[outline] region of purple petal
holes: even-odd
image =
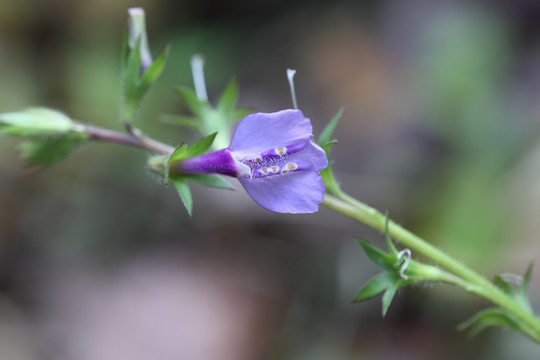
[[[261,206],[271,211],[283,213],[312,213],[318,211],[318,208],[323,199],[325,189],[322,178],[317,172],[311,171],[300,171],[298,172],[257,179],[243,178],[238,178],[249,195]]]
[[[240,154],[259,154],[269,150],[284,146],[304,140],[310,140],[313,136],[312,131],[312,127],[309,119],[304,117],[300,110],[285,110],[273,113],[257,113],[248,116],[241,121],[235,131],[229,149]]]

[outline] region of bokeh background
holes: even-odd
[[[504,272],[522,274],[529,263],[540,258],[540,181],[540,6],[536,0],[448,1],[228,1],[135,1],[0,0],[0,112],[14,111],[36,104],[63,110],[78,120],[117,129],[120,52],[129,7],[142,6],[146,9],[150,44],[154,54],[170,40],[174,44],[165,72],[147,98],[137,127],[170,144],[197,139],[197,134],[160,122],[163,114],[186,114],[186,109],[172,90],[173,85],[192,85],[189,59],[195,52],[205,55],[207,86],[213,101],[233,75],[240,81],[240,105],[268,113],[292,106],[284,69],[295,68],[298,103],[318,132],[342,105],[346,109],[335,136],[340,142],[333,149],[335,169],[345,190],[371,205],[389,212],[394,219],[489,277]],[[383,246],[383,235],[324,209],[313,215],[278,215],[256,206],[238,185],[236,193],[193,186],[195,202],[193,218],[189,218],[173,189],[167,188],[145,170],[145,153],[111,144],[89,144],[59,165],[43,170],[27,169],[17,155],[15,139],[0,138],[0,358],[14,360],[41,359],[295,359],[539,359],[540,347],[504,329],[490,330],[471,340],[454,328],[488,303],[445,285],[407,287],[397,295],[385,319],[380,318],[380,298],[353,305],[349,301],[364,282],[378,272],[353,240],[361,236]],[[530,292],[535,309],[540,310],[540,271],[535,269]]]

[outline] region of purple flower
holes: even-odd
[[[213,173],[235,177],[239,180],[249,195],[260,205],[269,210],[282,213],[315,213],[323,199],[325,188],[319,171],[327,167],[328,163],[325,152],[311,140],[313,136],[311,122],[298,110],[284,110],[274,113],[257,113],[248,116],[241,121],[236,129],[229,147],[215,152],[184,160],[179,164],[171,168],[171,172],[190,173]]]

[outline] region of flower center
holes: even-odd
[[[269,176],[282,175],[293,172],[306,169],[308,166],[294,161],[290,161],[290,156],[299,152],[306,146],[306,142],[300,142],[286,146],[282,146],[251,156],[247,156],[239,159],[239,162],[249,167],[249,174],[245,173],[241,176],[253,179],[268,177]]]

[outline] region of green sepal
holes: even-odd
[[[496,286],[503,291],[503,292],[512,297],[515,297],[515,292],[511,285],[500,276],[496,275],[494,278],[493,282],[495,286]]]
[[[223,189],[234,190],[236,189],[220,176],[216,174],[185,174],[181,176],[187,180],[193,182],[209,187]]]
[[[330,139],[332,135],[334,130],[338,123],[343,113],[344,109],[342,106],[326,126],[323,130],[319,138],[318,142],[320,146],[324,148],[324,147],[330,143]]]
[[[358,244],[361,246],[366,254],[375,264],[384,269],[392,272],[396,270],[395,265],[397,261],[396,257],[384,252],[378,248],[372,245],[368,242],[362,239],[357,239]]]
[[[372,298],[376,296],[395,284],[400,279],[398,274],[396,279],[396,273],[385,272],[377,275],[370,279],[358,292],[353,299],[353,302],[360,302]]]
[[[68,116],[61,112],[46,108],[37,107],[35,108],[30,108],[20,111],[0,114],[0,134],[15,136],[22,136],[39,137],[54,136],[64,134],[73,130],[74,124]]]
[[[337,194],[341,192],[340,186],[337,182],[332,169],[332,163],[330,155],[330,148],[337,143],[337,140],[331,140],[332,134],[343,113],[344,109],[342,106],[326,126],[323,130],[319,138],[318,143],[323,149],[326,154],[328,162],[328,166],[320,172],[321,175],[326,188],[326,191],[331,194]]]
[[[188,108],[189,111],[199,119],[203,120],[212,109],[209,103],[205,101],[200,100],[197,96],[194,90],[184,86],[179,86],[175,88],[175,89],[182,99]]]
[[[170,175],[169,180],[173,184],[177,191],[189,215],[192,216],[193,201],[191,192],[189,186],[183,177],[171,176]]]
[[[531,263],[528,267],[525,274],[524,275],[521,283],[519,288],[519,292],[518,292],[521,297],[525,299],[528,299],[528,290],[532,276],[533,264]]]
[[[238,94],[239,90],[238,88],[238,84],[235,78],[232,78],[224,90],[219,98],[216,106],[216,110],[222,114],[226,114],[233,113],[238,99]],[[230,116],[228,120],[234,120]]]
[[[472,337],[489,327],[497,326],[510,329],[521,332],[523,331],[518,321],[510,314],[500,308],[491,308],[482,311],[473,316],[472,318],[458,325],[456,330],[461,331],[469,329],[469,336]]]
[[[38,166],[47,167],[53,165],[69,156],[79,146],[86,141],[86,138],[75,134],[40,140],[32,140],[21,143],[18,148],[22,157],[26,162],[28,166]]]
[[[404,285],[399,285],[402,281],[403,280],[399,280],[387,288],[382,298],[382,314],[383,318],[385,316],[390,305],[398,289]]]
[[[178,146],[170,156],[168,162],[170,163],[177,160],[181,160],[187,158],[182,155],[187,151],[188,146],[186,145],[188,144],[182,144]]]
[[[330,147],[334,145],[337,142],[332,142],[323,147],[327,157],[328,165],[325,169],[320,171],[325,187],[327,192],[331,194],[338,194],[341,190],[339,185],[333,173],[332,164],[330,156]]]
[[[494,285],[496,286],[519,303],[519,304],[532,313],[532,309],[528,297],[528,289],[530,282],[532,274],[532,264],[530,264],[527,269],[524,275],[521,279],[521,282],[517,288],[504,279],[502,276],[496,275],[493,281]],[[516,275],[511,275],[517,277],[515,278],[520,278]]]
[[[190,158],[204,154],[210,147],[214,141],[217,134],[217,132],[205,137],[187,148],[187,150],[182,153],[182,157],[180,159]]]
[[[206,137],[205,137],[192,145],[188,147],[186,144],[182,144],[174,150],[169,159],[169,164],[171,165],[175,162],[185,159],[201,155],[205,153],[209,149],[213,142],[217,134],[218,133],[214,133]]]

